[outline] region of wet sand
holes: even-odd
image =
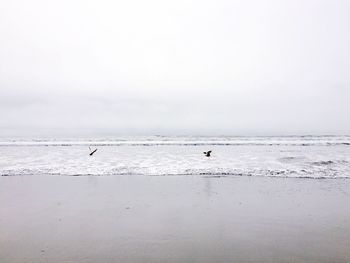
[[[140,176],[103,176],[99,177],[41,176],[16,176],[12,177],[0,177],[0,262],[9,263],[48,262],[52,263],[73,262],[208,262],[259,262],[274,263],[289,262],[346,263],[350,261],[350,180],[324,180],[280,178],[174,176],[162,177]]]

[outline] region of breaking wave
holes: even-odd
[[[246,176],[257,177],[300,178],[327,179],[350,178],[350,136],[325,136],[253,137],[193,137],[171,137],[153,136],[153,137],[81,139],[15,139],[3,139],[0,143],[0,176],[29,176],[33,175],[46,176],[124,176],[131,175],[154,176],[183,176],[224,177]],[[88,146],[99,148],[97,152],[91,157]],[[212,156],[208,158],[204,156],[203,151],[212,150]]]
[[[56,139],[27,139],[29,138],[10,139],[2,138],[0,141],[0,146],[212,146],[239,146],[243,145],[254,146],[338,146],[336,145],[350,146],[350,136],[344,135],[342,136],[274,136],[266,137],[225,136],[214,137],[194,136],[157,136],[139,137],[141,136],[131,137],[105,138],[91,139],[78,139],[74,138]]]
[[[207,170],[209,171],[201,170],[190,170],[179,172],[143,172],[130,170],[130,171],[109,172],[97,173],[64,173],[33,170],[21,171],[16,170],[2,171],[0,175],[3,176],[199,176],[209,178],[232,177],[262,177],[285,178],[293,178],[316,179],[350,179],[350,174],[339,173],[334,171],[322,172],[309,171],[305,170],[266,170],[238,171],[231,170],[223,171]]]

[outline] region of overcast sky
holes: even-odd
[[[208,134],[257,135],[268,134],[350,134],[350,1],[332,0],[327,1],[317,0],[214,0],[139,1],[73,0],[50,1],[44,0],[12,0],[2,1],[0,11],[0,134],[35,134],[46,133],[55,135],[60,133],[123,134]]]

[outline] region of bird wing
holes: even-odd
[[[96,149],[89,154],[91,156],[98,150]]]

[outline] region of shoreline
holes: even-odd
[[[350,258],[350,208],[348,204],[350,200],[350,181],[345,178],[340,179],[304,180],[309,178],[248,177],[242,176],[224,177],[208,176],[39,176],[0,176],[0,260],[7,263],[31,262],[197,262],[348,262]]]

